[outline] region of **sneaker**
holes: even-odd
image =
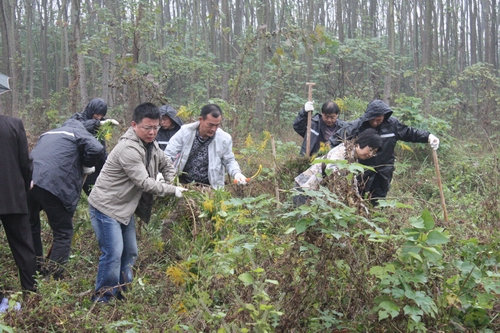
[[[110,300],[109,296],[103,295],[98,295],[96,294],[92,296],[91,300],[95,303],[107,304],[111,301]]]

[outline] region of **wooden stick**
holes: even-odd
[[[306,141],[306,156],[310,156],[310,145],[311,127],[311,123],[312,111],[309,111],[308,114],[307,122]],[[308,101],[313,101],[312,96],[312,87],[316,84],[311,82],[307,82],[306,84],[308,87]]]
[[[440,194],[441,203],[443,210],[444,219],[448,224],[448,216],[445,201],[442,185],[441,177],[440,172],[437,154],[436,150],[433,150],[433,159],[436,171],[436,172]]]
[[[277,203],[278,207],[281,203],[280,202],[279,189],[277,177],[276,156],[276,150],[274,137],[275,136],[271,135],[271,145],[272,149],[273,161],[274,179],[275,192],[276,196]]]

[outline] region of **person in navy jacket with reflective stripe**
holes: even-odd
[[[95,171],[94,166],[102,159],[106,152],[104,147],[84,126],[81,122],[75,119],[69,119],[60,127],[42,134],[30,155],[33,160],[33,187],[28,194],[28,205],[33,242],[38,261],[39,271],[44,275],[52,274],[56,279],[62,276],[63,267],[59,267],[68,261],[73,233],[72,219],[77,207],[85,176]],[[53,235],[53,245],[47,256],[48,262],[46,266],[43,259],[43,249],[41,235],[40,210],[45,210]]]
[[[385,198],[389,190],[394,170],[395,155],[394,154],[395,147],[398,140],[409,142],[425,143],[428,142],[435,151],[439,146],[439,139],[427,131],[413,128],[403,124],[396,118],[392,116],[393,112],[389,106],[381,100],[373,100],[368,106],[363,116],[355,120],[335,133],[330,139],[330,144],[333,148],[344,140],[356,137],[368,128],[374,128],[382,139],[382,144],[377,155],[369,159],[361,161],[362,164],[373,167],[377,172],[365,170],[361,183],[363,193],[369,192],[374,205],[377,205],[377,199]]]

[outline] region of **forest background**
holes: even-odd
[[[142,101],[174,105],[186,121],[195,120],[201,106],[209,102],[219,103],[224,111],[224,128],[235,138],[235,153],[248,177],[263,165],[262,173],[243,189],[229,184],[226,191],[188,193],[186,201],[158,200],[153,221],[139,229],[140,254],[134,284],[127,301],[108,307],[97,307],[89,301],[99,257],[83,197],[75,218],[74,254],[68,266],[68,276],[64,281],[39,280],[39,293],[26,301],[21,312],[8,311],[0,325],[1,329],[27,331],[105,331],[254,332],[477,331],[499,331],[498,228],[499,211],[498,146],[500,87],[498,68],[498,8],[496,0],[336,0],[246,0],[154,1],[0,0],[1,51],[0,72],[10,76],[12,91],[0,96],[0,113],[23,118],[32,143],[40,133],[59,125],[97,96],[109,102],[108,116],[122,122],[110,141],[110,149],[130,121],[133,108]],[[299,167],[295,164],[300,138],[291,131],[291,123],[307,98],[306,82],[315,82],[315,107],[332,98],[342,107],[341,119],[351,120],[361,115],[370,99],[381,98],[391,105],[397,117],[408,125],[429,130],[441,138],[440,161],[450,220],[444,220],[428,146],[400,143],[396,175],[384,209],[362,212],[349,205],[349,200],[326,190],[311,194],[311,205],[295,208],[290,203],[290,189]],[[1,271],[12,272],[12,263],[6,243],[2,243]],[[9,292],[17,289],[16,275],[6,275],[1,279]],[[45,224],[45,243],[50,244],[51,234]],[[359,172],[356,166],[341,165],[351,173]]]

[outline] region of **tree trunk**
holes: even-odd
[[[129,96],[128,103],[128,120],[132,119],[134,109],[140,102],[140,98],[139,94],[140,88],[139,84],[135,82],[134,74],[132,70],[136,67],[139,61],[140,57],[141,37],[141,33],[140,24],[144,15],[144,5],[141,1],[139,4],[138,11],[135,22],[135,26],[133,38],[132,55],[133,59],[129,69],[129,79],[127,83]]]
[[[306,81],[311,81],[313,72],[313,59],[314,55],[312,42],[308,41],[307,45],[306,56]],[[314,18],[314,0],[308,0],[307,5],[308,3],[307,14],[307,32],[312,35],[314,34],[315,25]]]
[[[465,69],[466,63],[466,45],[465,28],[464,24],[460,24],[460,32],[458,54],[459,71],[461,72]],[[465,10],[461,10],[461,22],[465,22]]]
[[[338,0],[336,3],[336,26],[337,24],[339,42],[342,43],[345,41],[343,17],[343,2],[346,0]]]
[[[496,12],[497,8],[497,1],[495,0],[491,0],[491,28],[490,37],[491,43],[490,41],[491,47],[490,62],[496,70],[497,68],[498,70],[498,31],[497,16]],[[497,74],[498,76],[498,72],[496,72]]]
[[[192,34],[191,41],[192,39],[191,52],[191,57],[195,57],[197,52],[198,24],[199,26],[198,19],[200,9],[199,6],[199,1],[195,0],[193,4],[193,18],[192,16],[193,24],[191,28],[192,30]]]
[[[240,47],[239,42],[241,42],[243,35],[243,13],[242,0],[235,0],[234,22],[234,31],[233,35],[234,37],[233,41],[234,41],[233,45],[235,49],[236,54],[239,55],[240,51]]]
[[[469,36],[470,34],[470,53],[471,65],[476,64],[477,62],[477,35],[476,26],[477,10],[476,1],[472,0],[474,4],[473,5],[469,4],[469,21],[470,31]]]
[[[413,12],[412,10],[413,16],[413,22],[412,26],[413,28],[413,32],[412,41],[413,51],[414,69],[417,70],[420,68],[419,51],[419,24],[417,6],[413,6]]]
[[[28,103],[28,102],[33,95],[34,63],[33,49],[34,48],[30,47],[26,49],[27,55],[27,63],[24,64],[23,69],[23,78],[22,93],[23,91],[22,102],[23,106]],[[26,20],[26,45],[33,45],[33,5],[34,5],[32,0],[25,0]],[[25,94],[26,91],[29,91],[29,94]]]
[[[49,99],[49,86],[48,73],[49,69],[48,66],[49,62],[48,57],[48,46],[47,42],[48,26],[49,22],[48,17],[48,7],[47,0],[42,0],[41,5],[40,16],[41,26],[40,37],[41,59],[40,58],[41,66],[41,77],[42,99],[47,100]]]
[[[477,11],[476,10],[477,16],[476,15],[477,23],[477,35],[478,57],[478,62],[482,62],[486,61],[484,57],[484,46],[483,41],[485,40],[483,39],[484,33],[483,35],[484,30],[482,21],[484,20],[484,19],[480,13],[480,11],[478,7],[476,7]],[[461,19],[465,20],[465,15],[464,11],[461,11]],[[465,56],[465,41],[463,45],[464,46],[464,50],[463,51]],[[465,39],[465,31],[463,31],[464,37]],[[478,0],[479,4],[481,0]],[[463,65],[464,67],[465,65],[465,61]]]
[[[222,88],[221,95],[222,99],[228,100],[229,96],[229,88],[228,84],[230,75],[229,71],[230,61],[231,63],[230,55],[231,41],[230,37],[231,25],[231,18],[229,8],[229,4],[228,0],[221,0],[221,6],[223,17],[221,21],[222,25],[221,34],[222,35],[221,46],[222,77],[221,88]]]
[[[431,106],[431,97],[432,77],[431,72],[432,60],[433,30],[433,8],[434,0],[425,0],[424,25],[424,34],[422,35],[423,47],[422,65],[425,71],[424,96],[424,101],[423,106],[425,114],[429,114]]]
[[[370,21],[370,25],[371,36],[376,38],[378,34],[376,20],[377,22],[377,0],[370,0],[370,9],[369,13]],[[391,2],[388,3],[389,7],[394,6],[393,0],[391,6]],[[394,17],[392,20],[394,25]],[[390,9],[388,9],[388,14],[390,11]],[[389,19],[388,17],[388,21],[389,23]]]
[[[2,64],[1,68],[2,73],[10,77],[10,85],[13,92],[4,95],[0,101],[5,103],[0,104],[0,114],[10,115],[14,115],[18,112],[14,109],[15,98],[13,93],[17,90],[15,85],[16,83],[14,79],[15,71],[14,59],[15,53],[14,55],[13,45],[14,41],[12,37],[13,35],[11,19],[11,6],[8,0],[0,1],[0,21],[2,48],[2,55],[5,60],[1,62]]]
[[[451,55],[450,48],[452,44],[453,43],[451,30],[453,26],[452,21],[450,0],[446,0],[445,9],[444,8],[445,14],[445,33],[443,34],[444,38],[444,59],[443,63],[444,63],[449,59]]]
[[[73,28],[73,37],[70,43],[71,63],[71,69],[72,76],[69,87],[70,88],[69,99],[70,109],[75,111],[81,109],[81,89],[79,89],[79,81],[80,83],[79,75],[80,75],[78,59],[77,50],[77,39],[76,35],[77,25],[79,24],[80,0],[71,0],[71,20]]]
[[[356,31],[358,28],[358,0],[347,0],[348,8],[347,15],[349,19],[348,34],[348,38],[355,38],[356,36]]]
[[[490,0],[482,0],[483,17],[482,21],[484,22],[482,29],[484,33],[484,61],[487,63],[491,63],[491,52],[492,54],[491,46],[491,42],[489,25],[491,24],[490,13]]]
[[[267,74],[264,69],[267,56],[267,46],[266,40],[263,36],[266,32],[267,28],[266,23],[266,17],[267,13],[266,11],[268,7],[267,0],[261,0],[261,4],[257,10],[258,25],[259,27],[257,33],[261,35],[261,37],[259,40],[259,66],[260,80],[261,84],[256,95],[255,108],[256,117],[259,121],[259,130],[263,129],[261,125],[264,118],[265,101],[266,91],[263,84],[267,78]]]
[[[385,77],[384,84],[384,95],[383,100],[389,105],[391,105],[390,101],[391,93],[392,77],[392,73],[394,68],[395,46],[394,16],[394,0],[389,0],[388,9],[387,23],[388,45],[388,49],[390,57],[389,61],[388,72]]]

